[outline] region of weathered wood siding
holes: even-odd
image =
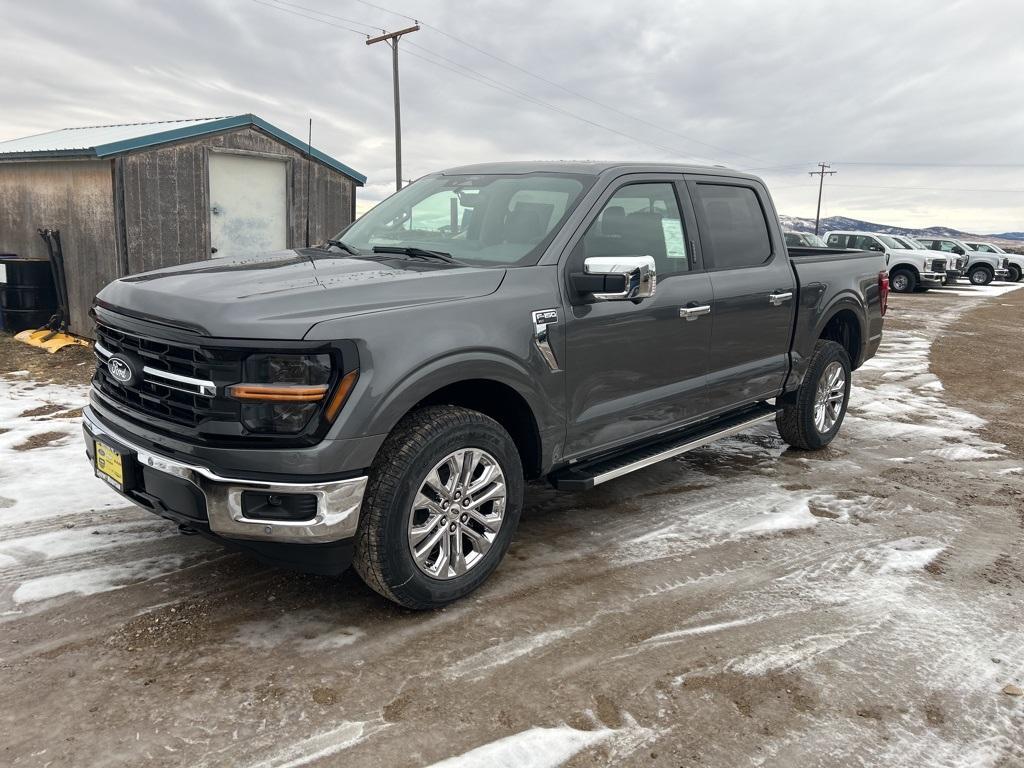
[[[118,179],[123,180],[125,205],[124,228],[129,272],[134,273],[166,266],[193,262],[210,257],[208,152],[220,150],[249,152],[276,156],[289,161],[288,220],[288,246],[295,247],[305,245],[307,173],[311,170],[310,239],[315,243],[335,234],[351,221],[355,184],[351,179],[315,161],[308,162],[302,153],[253,128],[245,128],[149,150],[141,150],[118,159]]]
[[[289,161],[288,185],[288,247],[301,247],[305,242],[307,173],[310,177],[310,240],[313,244],[337,233],[352,220],[355,183],[350,178],[316,161],[309,162],[302,153],[253,128],[244,128],[174,144],[141,150],[109,160],[37,160],[0,163],[0,253],[12,253],[31,258],[47,259],[45,245],[35,230],[43,226],[60,229],[66,258],[72,332],[92,337],[94,328],[87,314],[96,293],[109,282],[123,275],[210,258],[208,152],[220,150],[249,152],[277,156]]]
[[[64,161],[43,160],[28,162],[0,162],[0,252],[44,260],[48,258],[46,247],[37,230],[44,227],[59,229],[65,256],[71,318],[70,327],[75,333],[92,334],[92,323],[87,315],[95,293],[104,285],[119,276],[113,200],[112,165],[110,160],[80,160]]]

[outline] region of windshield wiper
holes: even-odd
[[[374,253],[384,253],[399,254],[415,258],[426,260],[436,260],[451,264],[462,264],[448,253],[439,251],[424,249],[416,247],[394,246],[374,246],[372,249]]]
[[[340,240],[332,239],[325,240],[325,245],[329,247],[332,246],[336,247],[352,255],[358,256],[363,254],[359,250],[348,244]]]

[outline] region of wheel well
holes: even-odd
[[[916,279],[920,280],[920,272],[914,264],[902,263],[893,267],[889,270],[890,274],[897,271],[902,270],[908,271],[913,273]]]
[[[978,269],[982,269],[994,273],[994,267],[986,262],[970,266],[969,271],[974,271]]]
[[[511,437],[519,453],[527,479],[539,478],[541,466],[541,448],[539,430],[530,406],[522,396],[510,386],[489,379],[474,379],[461,381],[441,388],[417,403],[416,408],[428,405],[456,405],[478,411],[499,422]]]
[[[825,340],[831,340],[839,343],[847,350],[853,368],[858,368],[862,345],[860,325],[856,316],[851,310],[845,309],[836,313],[828,322],[818,338]]]

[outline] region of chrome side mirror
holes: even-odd
[[[596,301],[638,300],[654,296],[656,291],[656,266],[653,256],[595,256],[584,259],[584,271],[577,281],[577,285],[583,293],[590,293]]]

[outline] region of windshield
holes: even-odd
[[[880,234],[876,235],[880,241],[884,243],[887,247],[892,248],[901,249],[902,247],[895,239],[889,236]]]
[[[559,225],[573,209],[584,191],[594,181],[594,177],[563,174],[534,173],[519,175],[481,175],[431,176],[420,179],[379,204],[342,232],[336,239],[359,251],[369,253],[375,247],[419,248],[447,253],[460,262],[476,266],[525,266],[535,264]]]

